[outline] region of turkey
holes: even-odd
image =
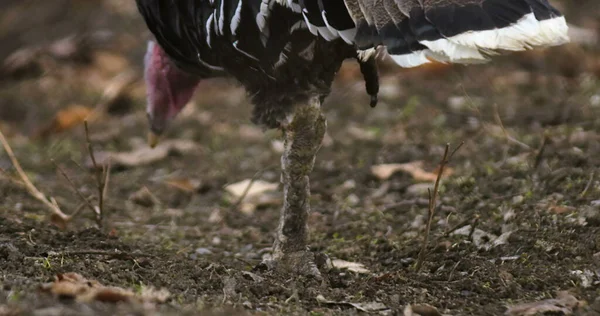
[[[254,104],[252,122],[266,127],[282,129],[284,137],[284,152],[280,162],[284,197],[272,258],[263,264],[269,268],[282,268],[299,273],[320,276],[314,257],[307,245],[307,219],[310,195],[309,176],[326,129],[326,120],[321,110],[321,104],[330,91],[331,84],[344,59],[354,58],[359,62],[373,107],[377,101],[378,83],[375,57],[385,52],[401,67],[414,67],[435,61],[469,64],[487,62],[489,57],[504,51],[519,51],[540,46],[552,46],[568,42],[567,25],[563,16],[545,0],[137,0],[137,6],[156,42],[149,42],[145,59],[145,77],[147,88],[147,111],[153,143],[194,94],[200,80],[222,76],[232,76],[245,87]]]

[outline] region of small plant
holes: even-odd
[[[53,197],[48,197],[37,188],[29,178],[21,166],[12,149],[2,132],[0,130],[0,142],[4,148],[18,174],[20,180],[19,182],[27,191],[31,196],[45,205],[51,212],[50,221],[61,228],[65,228],[68,223],[86,206],[95,214],[96,223],[100,229],[103,224],[103,217],[105,201],[109,178],[110,170],[110,164],[104,165],[101,168],[97,165],[89,134],[88,121],[84,121],[85,132],[88,152],[90,156],[96,177],[96,185],[98,192],[96,199],[99,203],[96,205],[91,205],[90,198],[86,198],[77,188],[73,181],[67,175],[65,171],[55,164],[57,169],[69,183],[75,192],[83,201],[82,207],[80,207],[70,215],[66,215]]]
[[[428,209],[428,214],[424,238],[418,257],[417,261],[415,265],[415,271],[418,272],[420,271],[424,262],[426,258],[426,254],[427,248],[429,241],[429,236],[433,219],[435,212],[438,193],[440,184],[445,168],[448,164],[450,160],[457,151],[457,150],[461,148],[464,143],[465,142],[461,142],[449,155],[450,144],[446,144],[446,146],[443,157],[440,163],[438,172],[436,180],[434,186],[433,193],[431,189],[428,189],[429,198]]]

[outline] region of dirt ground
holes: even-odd
[[[163,157],[145,149],[146,126],[141,61],[149,35],[136,13],[133,1],[3,1],[0,7],[0,60],[5,60],[0,76],[0,126],[28,176],[43,193],[54,198],[67,215],[82,209],[64,228],[58,228],[47,207],[32,197],[20,181],[6,151],[0,149],[0,315],[249,315],[351,315],[355,314],[412,315],[427,304],[434,307],[421,315],[503,315],[510,306],[560,297],[559,291],[567,291],[576,302],[546,301],[551,314],[600,315],[600,133],[600,46],[593,38],[600,29],[600,10],[594,1],[557,2],[572,23],[586,30],[576,42],[562,47],[498,57],[491,64],[465,67],[437,65],[407,71],[382,63],[381,103],[371,110],[356,65],[349,61],[344,67],[325,106],[329,130],[312,174],[311,250],[327,253],[337,266],[324,273],[324,281],[253,270],[271,248],[281,204],[281,188],[247,197],[242,203],[226,189],[227,185],[256,177],[257,183],[279,183],[280,133],[264,131],[249,122],[251,108],[241,87],[226,79],[203,82],[194,101],[170,129],[163,143],[172,144]],[[68,272],[140,295],[148,288],[168,290],[168,298],[156,302],[130,299],[115,303],[45,290],[43,285]],[[123,158],[112,161],[101,229],[81,198],[97,197],[95,174],[91,167],[81,117],[98,104],[100,114],[90,121],[90,138],[99,161],[109,153]],[[451,174],[443,179],[423,270],[413,270],[422,243],[427,214],[427,189],[447,142],[453,146],[464,144],[450,162]],[[372,170],[394,163],[408,163],[426,176],[403,171],[378,177]],[[111,97],[109,88],[132,74],[133,82]],[[341,267],[339,259],[361,265],[361,269]]]

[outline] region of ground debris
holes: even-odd
[[[585,305],[585,301],[580,301],[575,297],[566,291],[561,291],[557,293],[557,298],[544,300],[536,302],[526,303],[521,304],[509,307],[505,314],[511,316],[547,315],[572,315],[575,310]]]
[[[239,210],[246,214],[252,214],[258,206],[276,205],[280,203],[281,199],[277,191],[279,184],[277,183],[273,183],[261,180],[250,179],[246,179],[239,182],[228,185],[224,189],[237,200],[236,204],[239,205]]]
[[[406,316],[442,316],[442,315],[434,306],[427,304],[408,304],[403,311],[403,315]]]
[[[134,203],[141,206],[149,208],[160,204],[160,202],[156,196],[150,192],[148,188],[146,187],[142,187],[142,188],[135,192],[130,195],[129,200]]]
[[[36,137],[40,137],[44,138],[73,128],[82,125],[85,120],[93,113],[93,109],[89,107],[75,104],[57,112],[52,120],[47,125],[42,127],[35,133]]]
[[[151,287],[143,287],[136,293],[131,290],[117,287],[105,286],[95,280],[89,280],[77,273],[70,272],[56,275],[54,282],[43,284],[40,288],[42,291],[50,293],[60,298],[68,298],[83,302],[89,302],[96,301],[114,303],[121,302],[153,303],[157,304],[166,302],[171,295],[166,289],[157,290]]]
[[[322,295],[318,295],[316,298],[317,302],[322,304],[337,305],[341,305],[350,306],[360,311],[370,313],[377,312],[386,315],[392,311],[382,303],[380,302],[355,303],[343,301],[334,301],[328,300]]]
[[[164,159],[172,154],[187,154],[199,150],[200,146],[192,141],[182,140],[169,140],[161,142],[156,148],[152,148],[145,146],[141,146],[129,152],[100,152],[96,153],[96,159],[99,166],[107,165],[109,162],[113,168],[132,168],[147,165]],[[88,159],[85,165],[89,168],[93,167],[92,161]]]
[[[409,163],[389,164],[383,164],[372,166],[371,169],[372,174],[380,180],[386,180],[390,178],[394,173],[401,171],[410,174],[416,181],[431,182],[435,181],[437,177],[437,171],[433,172],[428,172],[423,169],[423,161],[414,161]],[[453,173],[453,169],[449,168],[446,168],[444,175],[447,176],[451,175]]]
[[[509,238],[513,231],[505,232],[499,236],[489,233],[477,228],[473,228],[470,224],[458,229],[451,233],[451,235],[458,235],[467,236],[471,238],[473,243],[477,248],[486,250],[486,251],[496,247],[507,243]]]
[[[363,274],[367,274],[371,272],[367,269],[366,269],[364,265],[360,263],[352,262],[339,259],[333,259],[332,261],[332,265],[336,268],[341,269],[345,269],[349,271],[358,273]]]

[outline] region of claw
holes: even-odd
[[[300,275],[308,277],[312,277],[322,282],[323,278],[320,269],[327,271],[331,268],[331,262],[326,254],[318,253],[314,254],[309,251],[299,251],[297,252],[288,253],[274,258],[268,258],[264,260],[253,269],[255,271],[273,271],[281,273],[290,273],[296,275]]]

